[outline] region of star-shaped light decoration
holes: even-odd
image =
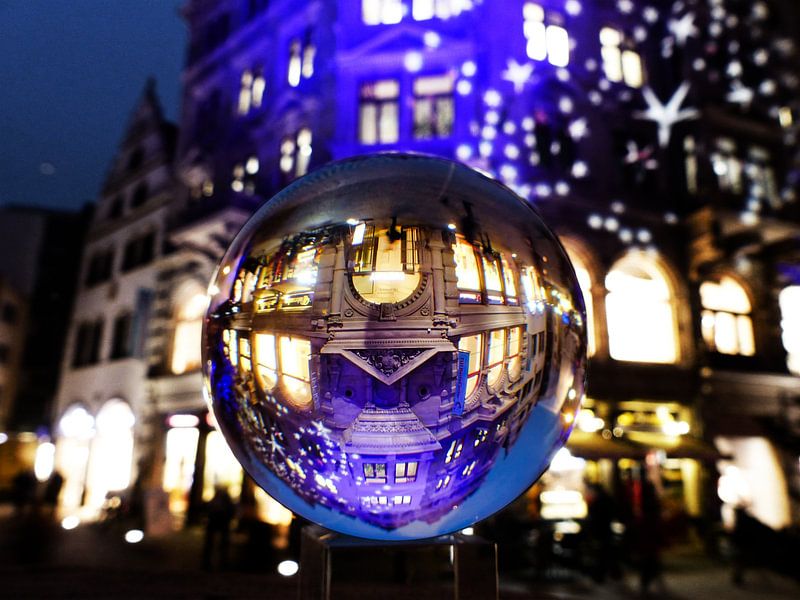
[[[514,59],[508,59],[507,64],[507,68],[502,73],[502,78],[512,83],[514,87],[515,93],[521,93],[524,89],[525,85],[529,82],[534,70],[534,66],[531,62],[519,63]]]
[[[667,103],[663,104],[650,87],[643,88],[642,93],[647,106],[647,110],[634,113],[634,118],[652,121],[657,124],[659,145],[663,148],[668,147],[673,126],[682,121],[699,117],[699,110],[692,108],[680,109],[690,89],[690,84],[684,81]]]
[[[318,420],[311,421],[311,426],[313,429],[313,433],[322,437],[326,439],[328,438],[328,434],[331,433],[331,430],[325,426],[323,422]]]
[[[688,12],[679,19],[670,19],[668,23],[668,28],[670,32],[674,37],[679,46],[685,46],[686,43],[689,37],[696,37],[698,30],[694,23],[695,19],[695,14],[692,12]]]

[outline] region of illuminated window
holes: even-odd
[[[235,367],[238,363],[238,339],[236,330],[232,329],[227,329],[223,331],[223,341],[225,346],[224,351],[231,365]]]
[[[307,173],[310,160],[312,153],[312,131],[308,128],[301,128],[295,136],[286,136],[281,143],[280,149],[281,155],[279,166],[285,182],[287,182],[294,178],[303,176]]]
[[[490,303],[502,303],[502,281],[499,262],[496,258],[483,254],[482,261],[485,287],[487,292],[487,298]]]
[[[287,79],[290,86],[295,87],[299,85],[301,78],[306,79],[310,78],[314,72],[314,60],[316,52],[316,48],[307,34],[304,43],[295,38],[290,44],[287,75]]]
[[[796,285],[784,288],[779,295],[779,302],[781,313],[782,341],[787,354],[787,366],[790,372],[800,376],[800,286]]]
[[[420,281],[419,267],[420,263],[420,251],[419,228],[394,226],[390,229],[377,229],[372,225],[360,224],[354,228],[351,244],[353,252],[353,267],[352,282],[360,296],[366,300],[378,304],[399,302],[410,296],[418,286]]]
[[[392,502],[395,505],[410,505],[412,497],[409,495],[398,495],[393,497]]]
[[[725,354],[752,356],[755,352],[752,321],[750,316],[751,304],[743,288],[735,281],[728,277],[722,277],[719,282],[704,282],[700,287],[701,302],[703,307],[701,325],[703,337],[709,349]]]
[[[402,0],[362,0],[362,19],[364,23],[368,25],[385,24],[394,24],[398,23],[402,20],[404,9]]]
[[[298,409],[309,409],[312,404],[309,367],[309,358],[311,353],[310,340],[291,336],[279,336],[278,340],[281,376],[281,380],[287,395],[287,402]]]
[[[529,58],[539,61],[547,60],[551,64],[558,67],[566,67],[569,63],[570,44],[567,30],[554,22],[559,16],[547,14],[541,6],[535,3],[529,2],[524,5],[523,11],[524,23],[524,35],[527,42],[527,54]]]
[[[454,460],[459,458],[463,449],[463,440],[453,440],[450,445],[446,454],[445,461],[446,464],[451,462]]]
[[[246,115],[251,109],[260,108],[262,104],[265,88],[265,80],[263,74],[259,71],[254,74],[252,70],[245,70],[242,75],[240,82],[240,89],[238,101],[238,111],[240,115]]]
[[[696,194],[698,186],[698,167],[696,143],[693,136],[687,136],[684,140],[684,150],[685,156],[684,160],[685,168],[687,191],[692,194]]]
[[[600,30],[601,53],[605,75],[608,80],[614,82],[623,82],[628,86],[638,88],[644,84],[644,75],[641,57],[635,50],[624,48],[630,44],[621,31],[611,27],[605,27]]]
[[[453,249],[456,268],[457,287],[461,292],[460,297],[460,301],[481,302],[481,273],[476,252],[473,245],[468,242],[462,236],[457,236],[455,245]]]
[[[197,292],[178,308],[172,350],[171,367],[172,373],[179,374],[199,368],[201,363],[201,335],[203,318],[207,307],[207,296],[201,292]]]
[[[463,478],[469,477],[472,473],[476,465],[476,461],[473,460],[467,465],[462,469],[461,476]]]
[[[748,156],[744,169],[749,184],[748,191],[750,198],[760,201],[765,200],[774,206],[779,206],[780,202],[780,196],[774,170],[771,165],[771,157],[768,151],[759,147],[751,147],[748,152]]]
[[[489,344],[487,356],[487,384],[492,387],[498,383],[503,371],[503,363],[505,348],[505,329],[491,331],[489,335]]]
[[[470,396],[476,388],[479,380],[482,363],[483,343],[483,336],[479,333],[478,335],[466,336],[461,337],[458,347],[460,351],[464,351],[469,352],[468,376],[466,390],[466,397]]]
[[[511,380],[517,380],[521,371],[521,341],[522,327],[509,328],[508,337],[508,375]]]
[[[506,260],[505,256],[501,256],[501,260],[503,272],[503,279],[506,298],[515,302],[517,295],[516,286],[514,278],[514,273],[510,263]]]
[[[488,430],[483,428],[479,428],[475,430],[475,435],[474,446],[478,446],[486,441],[488,434]]]
[[[363,463],[363,472],[366,483],[376,483],[385,484],[387,481],[387,467],[386,463]]]
[[[96,418],[96,434],[92,442],[92,449],[87,470],[87,482],[86,505],[99,509],[105,499],[108,492],[123,490],[130,484],[133,464],[134,438],[133,429],[135,422],[135,416],[129,405],[121,400],[110,400],[103,405]]]
[[[712,153],[711,158],[713,170],[716,175],[719,189],[726,192],[738,193],[742,193],[742,175],[743,167],[742,162],[737,155],[737,148],[735,142],[726,138],[721,138],[716,141],[716,151]]]
[[[413,82],[414,100],[413,98],[414,135],[415,139],[425,139],[447,137],[452,133],[454,118],[453,78],[450,74],[442,75],[418,77]]]
[[[397,143],[399,136],[399,83],[395,80],[382,80],[364,84],[360,87],[359,107],[359,142],[368,145]]]
[[[449,474],[444,477],[439,479],[437,482],[436,487],[436,491],[438,491],[447,488],[451,480],[451,474],[450,476]]]
[[[653,259],[644,253],[632,252],[615,263],[606,278],[606,309],[610,356],[617,360],[657,363],[675,363],[678,359],[678,339],[672,292],[665,275]]]
[[[415,20],[428,20],[435,18],[445,19],[459,15],[462,11],[469,7],[471,3],[467,0],[413,0],[412,9],[412,15]]]
[[[275,345],[275,335],[268,333],[256,333],[255,338],[255,350],[256,370],[255,372],[257,380],[265,390],[271,391],[277,383],[277,359]]]
[[[418,462],[400,462],[395,464],[395,483],[407,483],[414,482],[416,479],[418,466]]]
[[[521,279],[527,303],[530,311],[534,313],[535,303],[543,298],[543,293],[538,274],[534,268],[529,266],[522,268]]]
[[[250,341],[248,337],[242,336],[239,339],[238,349],[239,363],[242,370],[246,373],[251,372],[252,367]]]

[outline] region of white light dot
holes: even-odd
[[[605,229],[611,232],[617,231],[619,227],[619,221],[614,217],[607,217],[604,222]]]
[[[418,52],[413,51],[407,53],[404,58],[404,65],[406,69],[410,72],[417,72],[422,68],[423,64],[423,58],[422,54]]]
[[[463,96],[469,95],[472,91],[472,85],[469,81],[461,79],[463,80],[459,80],[456,86],[456,89],[459,94]]]
[[[299,570],[299,566],[297,562],[292,560],[287,560],[280,562],[277,568],[278,573],[283,576],[288,577],[295,575]]]
[[[495,125],[499,122],[500,118],[499,113],[494,110],[489,110],[485,115],[485,121],[491,125]]]
[[[503,127],[502,126],[503,132],[507,135],[513,135],[516,131],[516,126],[514,122],[509,120],[509,121],[504,122]]]
[[[484,141],[479,144],[479,154],[485,158],[490,156],[493,150],[493,146],[490,142]]]
[[[620,230],[619,234],[619,238],[622,242],[626,243],[630,243],[633,239],[633,235],[630,229],[625,228],[625,229]]]
[[[580,14],[582,10],[582,4],[577,0],[568,0],[565,4],[565,11],[572,16],[576,16]]]
[[[143,531],[137,529],[133,529],[126,532],[124,537],[125,541],[131,544],[139,543],[143,540],[144,536]]]
[[[576,178],[582,178],[588,175],[588,170],[589,172],[588,165],[582,161],[578,161],[573,164],[572,171],[572,176]]]
[[[456,155],[458,159],[463,161],[471,158],[473,152],[472,147],[466,144],[462,144],[457,147],[456,151]]]
[[[439,34],[433,31],[427,31],[423,36],[423,41],[426,46],[432,48],[438,48],[441,42],[441,38]]]
[[[507,144],[504,149],[504,153],[508,159],[514,160],[519,157],[520,152],[517,146],[513,144]]]
[[[574,104],[571,99],[565,96],[560,99],[558,104],[559,110],[563,113],[568,114],[572,112],[574,108]]]
[[[623,213],[625,209],[625,206],[623,202],[619,201],[613,201],[610,206],[613,213],[619,214]]]
[[[80,520],[78,516],[74,515],[70,515],[63,518],[61,522],[61,527],[66,530],[71,530],[76,528],[80,525]]]
[[[555,193],[561,196],[566,196],[570,190],[570,186],[566,182],[560,181],[555,184]]]
[[[587,221],[589,226],[593,229],[598,229],[602,226],[603,220],[601,216],[597,214],[593,214],[589,216]]]
[[[542,183],[535,185],[535,190],[536,195],[542,197],[549,197],[552,191],[549,185]]]
[[[461,69],[461,73],[466,77],[471,77],[475,75],[477,70],[476,62],[471,61],[467,61],[462,64]]]
[[[502,102],[502,97],[498,91],[490,89],[485,92],[484,97],[484,102],[489,106],[495,108],[500,106]]]
[[[645,244],[650,242],[652,239],[652,235],[647,229],[641,229],[637,231],[636,237],[638,241]]]

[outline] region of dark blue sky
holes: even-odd
[[[28,204],[75,209],[96,197],[134,106],[150,74],[157,79],[159,94],[167,117],[176,121],[179,112],[180,72],[183,62],[186,31],[178,11],[184,0],[0,0],[0,204]]]

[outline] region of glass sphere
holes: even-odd
[[[356,536],[386,540],[426,538],[462,529],[496,512],[524,492],[539,478],[572,429],[583,393],[586,356],[585,310],[573,267],[558,240],[531,206],[499,183],[459,163],[417,155],[386,154],[333,163],[298,180],[263,205],[236,236],[213,277],[203,342],[205,389],[220,428],[240,463],[265,491],[295,513],[330,529]]]

